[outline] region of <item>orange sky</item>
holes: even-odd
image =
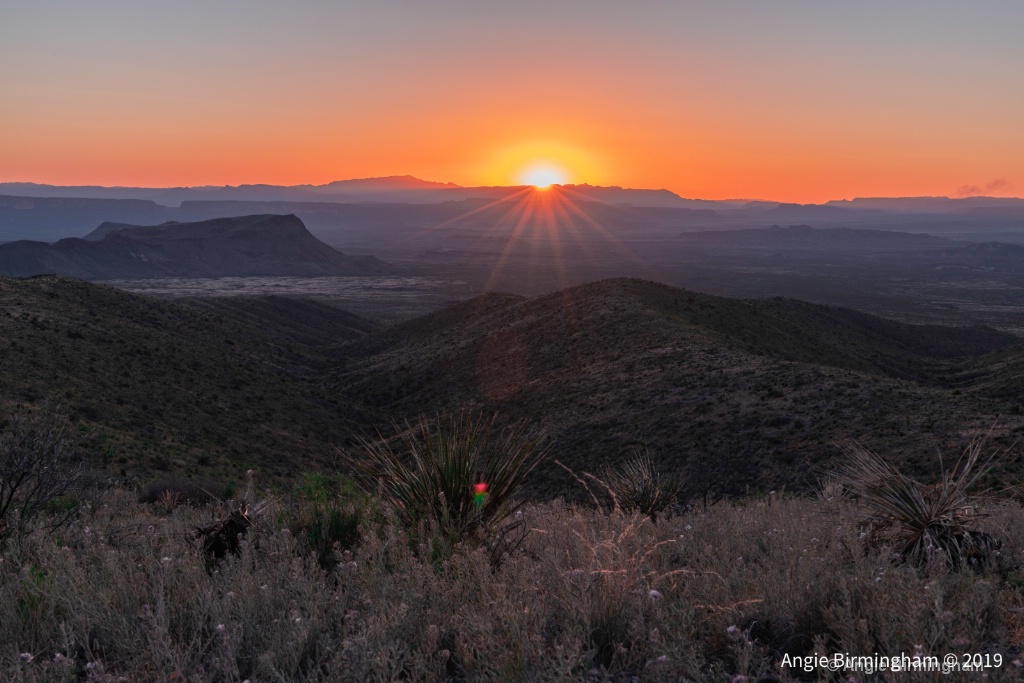
[[[85,3],[10,0],[0,10],[0,181],[143,186],[324,183],[339,179],[407,174],[465,185],[520,183],[524,168],[545,163],[561,167],[568,182],[670,189],[687,198],[756,198],[808,202],[863,196],[949,195],[977,191],[998,195],[1024,195],[1024,48],[1017,31],[1024,23],[1024,2],[937,3],[923,1],[836,3],[800,2],[748,3],[609,2],[519,3],[375,3],[369,8],[316,0],[290,7],[268,0],[204,3],[191,0],[162,4],[106,0]]]

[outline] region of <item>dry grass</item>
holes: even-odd
[[[818,500],[792,499],[714,505],[708,512],[665,517],[656,527],[643,513],[607,513],[555,503],[522,507],[520,519],[531,531],[522,547],[494,572],[485,548],[459,547],[443,562],[433,562],[415,547],[404,524],[388,512],[364,516],[358,546],[338,552],[338,562],[325,571],[299,535],[272,521],[246,537],[239,552],[210,571],[188,534],[220,510],[179,507],[163,515],[135,502],[135,493],[114,489],[58,536],[39,536],[0,558],[0,680],[9,681],[558,681],[731,681],[734,676],[794,678],[778,666],[781,656],[839,651],[860,654],[983,652],[1003,654],[1003,668],[990,672],[990,680],[1017,679],[1024,587],[1021,544],[1011,531],[1024,525],[1024,513],[1015,503],[991,507],[987,528],[1005,541],[999,566],[950,572],[891,563],[892,548],[864,550],[857,521],[863,513],[849,501],[827,506]]]

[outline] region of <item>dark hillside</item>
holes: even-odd
[[[438,311],[382,329],[378,334],[368,336],[360,340],[359,344],[362,354],[397,344],[416,345],[422,341],[431,339],[436,335],[450,335],[456,333],[460,328],[479,320],[488,320],[487,316],[514,305],[529,301],[526,297],[512,294],[490,292],[446,307]]]
[[[165,472],[233,478],[254,465],[270,476],[284,476],[323,463],[328,444],[343,443],[369,418],[362,408],[343,397],[325,394],[303,379],[322,369],[327,357],[322,349],[342,329],[350,338],[373,325],[339,310],[306,301],[227,301],[184,305],[132,295],[111,288],[63,278],[43,277],[20,280],[0,278],[0,404],[5,412],[47,400],[62,402],[82,424],[84,443],[95,462],[143,476]]]
[[[1024,348],[1017,346],[980,357],[965,360],[948,373],[947,383],[952,387],[999,399],[1007,403],[1013,413],[1024,413]]]
[[[787,300],[734,301],[636,280],[607,280],[532,299],[492,293],[389,328],[323,303],[287,297],[193,299],[172,303],[57,276],[0,280],[0,406],[8,411],[50,400],[64,402],[81,425],[83,440],[95,463],[147,477],[168,473],[228,479],[253,466],[277,478],[330,464],[329,447],[401,419],[469,407],[498,412],[502,419],[525,419],[551,432],[554,456],[577,470],[596,472],[642,442],[664,458],[664,467],[689,472],[696,489],[709,484],[726,491],[808,486],[836,453],[834,442],[856,438],[927,476],[937,470],[936,448],[949,452],[999,420],[995,442],[1008,442],[1024,423],[1019,377],[1024,377],[1024,350],[1013,337],[982,328],[914,327],[848,311]],[[532,480],[533,493],[544,496],[579,492],[562,471],[549,462]]]
[[[942,362],[952,359],[971,357],[1020,346],[1024,341],[1013,335],[982,326],[958,327],[931,325],[908,325],[852,310],[782,298],[741,300],[697,294],[655,283],[631,281],[628,285],[640,304],[661,315],[717,332],[732,345],[752,353],[781,359],[850,369],[927,382],[938,380],[946,372]]]
[[[532,299],[491,295],[344,346],[345,362],[328,380],[334,389],[403,418],[468,404],[545,426],[553,436],[555,456],[577,469],[595,471],[622,455],[631,444],[646,443],[665,458],[669,467],[688,470],[696,481],[710,481],[736,493],[745,487],[810,486],[815,471],[835,454],[834,441],[854,438],[897,457],[924,474],[935,472],[935,447],[954,448],[966,434],[988,429],[1010,407],[1001,401],[937,386],[969,356],[1008,349],[1017,339],[985,329],[960,329],[907,326],[852,312],[787,300],[741,301],[705,296],[645,281],[612,279]],[[538,491],[550,495],[566,491],[565,474],[553,466],[539,472],[534,482]],[[1016,416],[1000,420],[1001,435],[1023,422]]]
[[[271,296],[253,297],[195,297],[179,302],[249,330],[258,331],[280,343],[291,342],[307,347],[304,352],[308,354],[314,349],[361,338],[382,328],[379,323],[319,301],[288,296]]]

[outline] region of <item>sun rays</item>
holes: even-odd
[[[508,288],[521,279],[539,277],[561,290],[581,282],[580,274],[599,272],[604,277],[613,277],[616,273],[603,273],[611,252],[632,262],[634,274],[648,273],[652,267],[627,244],[603,225],[601,215],[610,211],[619,214],[633,209],[598,202],[576,190],[573,186],[554,183],[541,187],[551,177],[539,174],[531,177],[535,183],[509,188],[501,197],[479,202],[467,201],[470,207],[459,215],[417,232],[414,240],[432,236],[440,237],[457,233],[463,249],[481,254],[492,254],[487,263],[488,272],[482,286],[484,292]]]

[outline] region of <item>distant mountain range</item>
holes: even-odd
[[[0,275],[26,276],[50,273],[89,279],[179,276],[199,277],[222,276],[279,276],[364,275],[388,273],[391,267],[372,256],[349,257],[316,239],[295,215],[257,215],[184,223],[171,222],[149,227],[105,222],[84,238],[66,238],[52,244],[26,240],[0,244]]]
[[[43,198],[48,197],[87,199],[124,199],[147,200],[172,208],[188,201],[359,202],[428,204],[469,199],[502,199],[522,191],[530,186],[488,186],[466,187],[453,183],[428,181],[408,175],[334,181],[321,185],[304,184],[288,186],[264,184],[162,188],[83,186],[60,186],[23,182],[0,183],[0,195]],[[1024,199],[980,196],[960,198],[933,197],[858,198],[851,200],[833,200],[820,205],[801,205],[768,201],[688,199],[666,189],[634,189],[621,187],[565,184],[559,186],[572,197],[584,200],[648,207],[667,207],[730,210],[766,210],[798,206],[816,206],[845,209],[876,210],[904,213],[941,213],[990,208],[1001,209],[1024,209]]]
[[[411,176],[387,177],[336,181],[322,185],[279,186],[263,184],[218,187],[214,186],[168,188],[107,187],[93,186],[58,186],[30,183],[0,183],[0,194],[24,197],[52,198],[148,200],[163,206],[174,207],[190,201],[242,201],[430,204],[471,199],[503,199],[524,191],[528,186],[506,186],[464,187],[451,183],[425,181]],[[635,189],[582,185],[561,185],[571,195],[582,200],[656,207],[707,208],[715,206],[737,206],[743,202],[721,202],[685,199],[667,190]]]
[[[30,183],[0,183],[0,242],[22,239],[49,241],[82,236],[106,221],[136,225],[154,225],[170,221],[187,222],[250,214],[296,214],[319,239],[351,249],[378,251],[381,240],[407,229],[417,230],[457,224],[461,227],[495,225],[541,196],[571,202],[576,210],[554,212],[559,223],[578,221],[582,215],[612,232],[648,227],[690,230],[757,228],[778,224],[810,224],[816,227],[870,227],[883,230],[938,233],[985,233],[1000,239],[1000,233],[1024,228],[1024,199],[988,197],[950,198],[943,197],[863,198],[815,204],[798,204],[767,201],[686,199],[666,189],[636,189],[587,185],[556,185],[543,195],[533,195],[530,187],[463,187],[450,183],[425,181],[409,176],[336,181],[324,185],[151,188],[45,185]],[[535,212],[530,221],[544,220],[541,212]]]
[[[279,186],[264,184],[233,186],[210,186],[163,188],[82,186],[59,186],[31,183],[0,183],[0,194],[14,194],[25,197],[53,197],[91,199],[127,199],[146,200],[165,206],[178,206],[183,201],[222,200],[275,201],[382,201],[392,201],[391,197],[408,195],[417,196],[443,189],[459,189],[458,185],[420,180],[411,176],[393,176],[395,177],[345,180],[318,186],[313,185]]]
[[[824,205],[832,207],[854,209],[870,209],[906,213],[932,213],[963,212],[972,213],[978,210],[997,209],[1015,209],[1024,211],[1024,199],[1018,198],[976,196],[960,198],[937,197],[873,198],[859,198],[851,200],[833,200]]]

